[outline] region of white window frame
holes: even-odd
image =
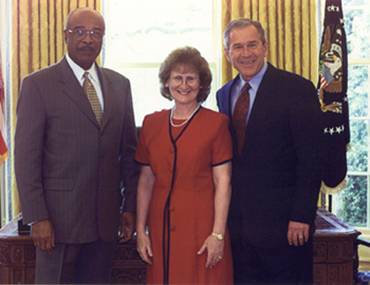
[[[212,88],[210,93],[206,101],[203,105],[214,110],[217,110],[215,93],[217,89],[221,87],[221,64],[223,55],[222,52],[221,17],[221,0],[211,0],[213,9],[212,16],[212,21],[213,25],[212,34],[213,41],[212,45],[215,50],[215,57],[211,60],[209,60],[210,67],[212,71],[213,78],[212,83]],[[131,61],[120,64],[120,68],[124,70],[128,68],[143,69],[143,73],[148,68],[155,68],[158,70],[161,63],[159,58],[157,62],[135,62]],[[103,46],[102,59],[102,65],[104,66],[106,63],[106,55],[107,49],[106,44]],[[135,114],[135,118],[139,117],[141,119],[136,119],[136,124],[139,127],[142,123],[142,119],[145,114]],[[109,3],[108,1],[103,1],[103,16],[107,8],[106,8]],[[109,22],[109,17],[105,17],[106,26],[115,25],[116,23]],[[148,94],[152,94],[157,91],[159,94],[159,90],[148,90]],[[133,87],[133,96],[134,102],[137,95]],[[163,108],[167,108],[173,104],[171,103],[163,105]],[[129,78],[132,85],[133,80]],[[162,100],[159,96],[157,100]],[[180,16],[181,11],[177,11],[179,12],[179,18]],[[122,75],[126,75],[123,71]],[[116,70],[116,71],[120,72],[120,70]],[[133,108],[135,109],[135,103]],[[157,109],[152,111],[158,111]],[[188,44],[191,46],[191,43]],[[137,110],[133,111],[137,112]]]

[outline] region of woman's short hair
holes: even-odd
[[[170,53],[161,65],[159,71],[160,87],[160,91],[163,96],[168,99],[173,100],[168,87],[166,87],[168,81],[170,77],[171,71],[175,68],[180,65],[185,65],[193,67],[195,71],[199,73],[200,89],[197,98],[197,102],[202,102],[206,100],[210,92],[211,86],[212,77],[208,62],[203,58],[198,50],[192,47],[183,47],[174,50]]]

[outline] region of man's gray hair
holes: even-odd
[[[257,30],[264,45],[266,42],[266,33],[260,22],[253,20],[245,18],[240,18],[238,19],[232,20],[227,26],[224,32],[224,38],[223,36],[224,43],[224,47],[225,49],[229,49],[230,39],[230,35],[233,29],[238,29],[250,26],[254,26]]]

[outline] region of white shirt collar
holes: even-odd
[[[94,62],[92,65],[88,70],[85,70],[73,61],[67,53],[66,55],[66,59],[74,74],[82,86],[84,80],[83,75],[85,72],[89,72],[89,79],[98,83],[99,81],[98,75],[96,69],[96,65]]]

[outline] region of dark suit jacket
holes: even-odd
[[[129,79],[109,69],[97,68],[104,99],[104,113],[100,129],[89,102],[66,60],[64,59],[58,63],[30,75],[23,80],[17,108],[17,122],[15,138],[15,171],[24,221],[28,223],[50,218],[54,227],[56,242],[76,243],[89,242],[101,238],[109,242],[116,237],[122,199],[121,195],[122,185],[124,186],[125,210],[134,212],[136,201],[136,171],[133,159],[136,146],[136,135]]]
[[[315,218],[317,199],[320,186],[320,163],[319,159],[320,133],[319,119],[320,113],[316,90],[311,82],[294,74],[279,70],[269,64],[266,72],[259,87],[246,129],[246,141],[241,156],[234,153],[232,179],[232,197],[230,213],[230,226],[232,234],[240,236],[256,246],[269,247],[275,247],[287,244],[287,228],[289,220],[313,224]],[[219,110],[231,117],[231,88],[239,79],[238,75],[234,80],[230,81],[217,92],[217,99]],[[231,130],[235,143],[235,136],[231,125]]]

